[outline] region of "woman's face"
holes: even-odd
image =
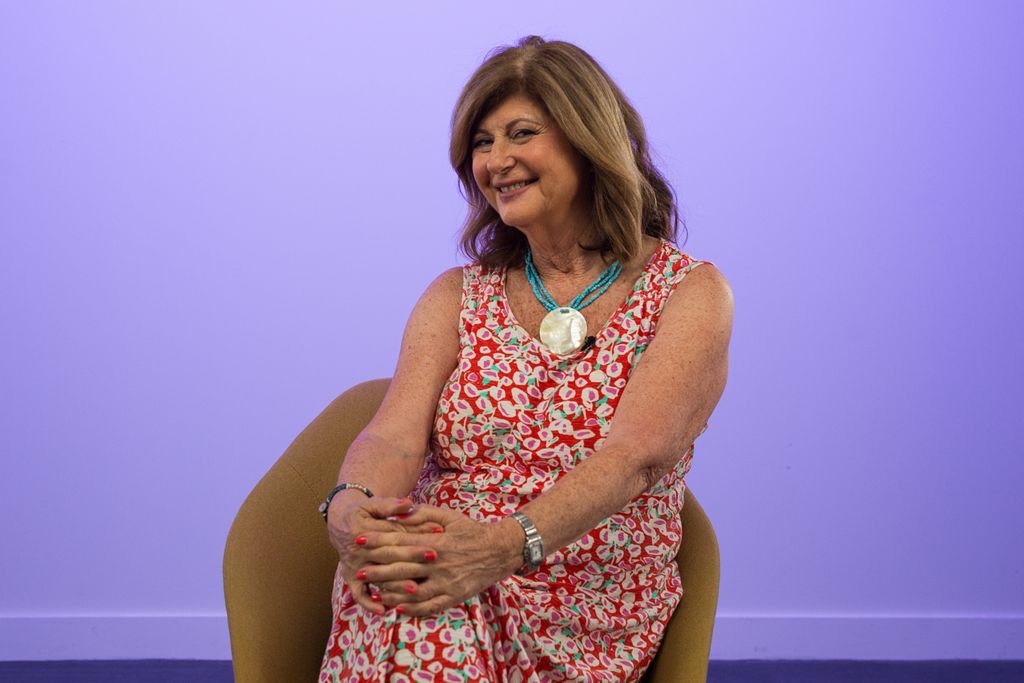
[[[590,218],[590,199],[587,185],[588,165],[546,113],[542,107],[526,96],[514,95],[504,100],[481,120],[472,137],[472,168],[477,185],[491,206],[497,211],[504,223],[530,233],[549,231],[555,233],[570,229],[586,231]]]

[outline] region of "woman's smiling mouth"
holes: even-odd
[[[530,180],[526,180],[507,185],[497,186],[498,195],[502,197],[514,196],[530,185],[536,182],[537,179],[532,179]]]

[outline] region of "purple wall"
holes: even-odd
[[[678,190],[691,235],[685,251],[716,262],[734,285],[736,312],[730,385],[698,447],[691,484],[714,520],[722,544],[723,576],[715,657],[1024,658],[1021,441],[1024,214],[1024,56],[1020,41],[1024,6],[1015,2],[653,2],[627,12],[621,2],[483,4],[425,3],[309,3],[269,6],[191,2],[0,3],[0,468],[0,659],[119,657],[229,657],[219,570],[226,530],[245,495],[303,426],[335,395],[356,381],[391,374],[404,319],[421,290],[439,270],[458,263],[453,241],[464,210],[445,156],[450,109],[463,82],[490,48],[530,32],[575,41],[600,59],[646,117],[652,140]]]

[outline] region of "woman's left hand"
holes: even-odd
[[[424,616],[437,613],[466,600],[505,578],[522,565],[522,546],[524,534],[516,522],[507,520],[497,523],[479,523],[454,510],[420,504],[410,515],[401,518],[402,526],[425,528],[438,523],[443,529],[443,533],[431,534],[395,532],[367,533],[366,556],[372,563],[364,567],[366,582],[376,587],[383,605],[410,616]],[[429,546],[418,562],[408,562],[401,546]]]

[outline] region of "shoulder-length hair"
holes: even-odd
[[[472,168],[472,136],[481,119],[511,95],[524,95],[539,103],[590,166],[593,233],[582,246],[612,255],[625,263],[639,253],[643,234],[674,241],[680,221],[673,190],[652,161],[642,118],[610,77],[588,53],[571,43],[526,36],[515,45],[495,49],[468,80],[454,108],[451,125],[450,161],[459,178],[461,189],[470,206],[460,239],[460,248],[467,257],[489,268],[522,264],[528,242],[520,231],[505,224],[475,184]]]

